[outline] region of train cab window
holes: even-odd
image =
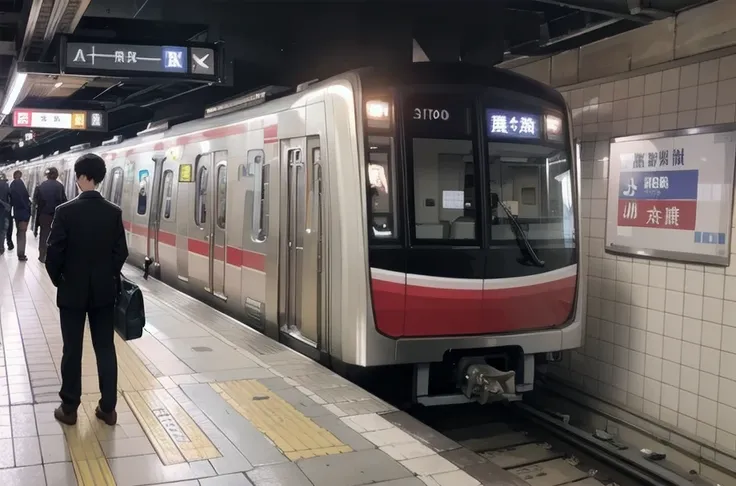
[[[404,116],[410,163],[409,174],[412,180],[414,240],[418,242],[441,242],[453,244],[472,244],[479,239],[480,229],[477,204],[478,192],[475,147],[472,138],[473,130],[471,101],[450,95],[418,94],[407,99]]]
[[[226,215],[227,193],[227,166],[225,161],[220,161],[217,167],[216,207],[216,220],[217,226],[221,229],[226,229]]]
[[[374,135],[368,137],[368,159],[367,164],[371,221],[370,236],[376,239],[396,238],[396,220],[395,215],[396,205],[395,169],[393,160],[394,146],[393,137]]]
[[[195,204],[195,222],[199,227],[203,227],[207,221],[207,208],[208,186],[208,170],[206,166],[202,165],[198,165],[196,173]]]
[[[165,170],[163,178],[163,198],[164,210],[163,217],[165,220],[169,220],[172,218],[173,204],[173,181],[174,175],[172,170]]]
[[[268,202],[269,188],[269,165],[264,162],[264,152],[261,150],[250,150],[247,154],[248,171],[254,178],[254,190],[252,220],[251,233],[251,240],[258,242],[265,242],[268,237],[269,215],[269,206]]]
[[[467,140],[432,139],[414,138],[413,146],[414,212],[416,239],[447,240],[476,240],[475,166],[472,141]]]
[[[138,215],[145,215],[147,211],[148,206],[148,202],[150,179],[150,175],[148,170],[140,170],[138,174],[138,187],[137,210]]]
[[[550,146],[543,144],[490,142],[488,146],[491,204],[492,239],[498,241],[517,239],[509,219],[514,218],[521,224],[529,240],[562,240],[566,246],[574,244],[574,220],[571,173],[571,163],[563,146]]]
[[[384,95],[376,96],[366,94],[365,117],[366,135],[366,169],[368,212],[368,230],[369,238],[376,240],[395,240],[398,236],[398,223],[394,133],[394,114],[392,97]]]
[[[111,195],[111,202],[119,206],[120,206],[122,201],[123,189],[124,175],[122,167],[115,167],[112,171],[111,178],[112,176],[111,185],[110,183],[111,189],[110,191]]]

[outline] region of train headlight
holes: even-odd
[[[545,117],[545,122],[546,136],[548,140],[563,141],[563,124],[561,118],[553,115],[547,114]]]
[[[376,100],[366,101],[366,114],[369,119],[376,120],[385,120],[389,118],[389,103],[385,101]]]

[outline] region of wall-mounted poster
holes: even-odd
[[[606,239],[606,250],[610,252],[680,261],[728,266],[729,262],[733,195],[734,167],[736,160],[736,125],[683,130],[660,134],[618,138],[613,140],[610,147]]]

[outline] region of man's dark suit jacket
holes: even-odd
[[[57,207],[48,241],[48,247],[45,265],[48,273],[57,290],[57,306],[64,308],[85,310],[113,305],[117,295],[120,273],[128,255],[121,209],[103,198],[98,191],[84,191],[76,198]]]

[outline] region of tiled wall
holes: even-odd
[[[576,134],[582,141],[582,204],[584,252],[588,260],[588,301],[587,334],[584,348],[568,354],[559,366],[551,368],[552,372],[604,398],[624,405],[711,443],[715,443],[719,449],[736,452],[736,254],[732,244],[732,266],[727,268],[613,256],[604,252],[609,143],[610,137],[733,122],[736,116],[736,59],[735,55],[572,90],[562,90],[572,109]]]

